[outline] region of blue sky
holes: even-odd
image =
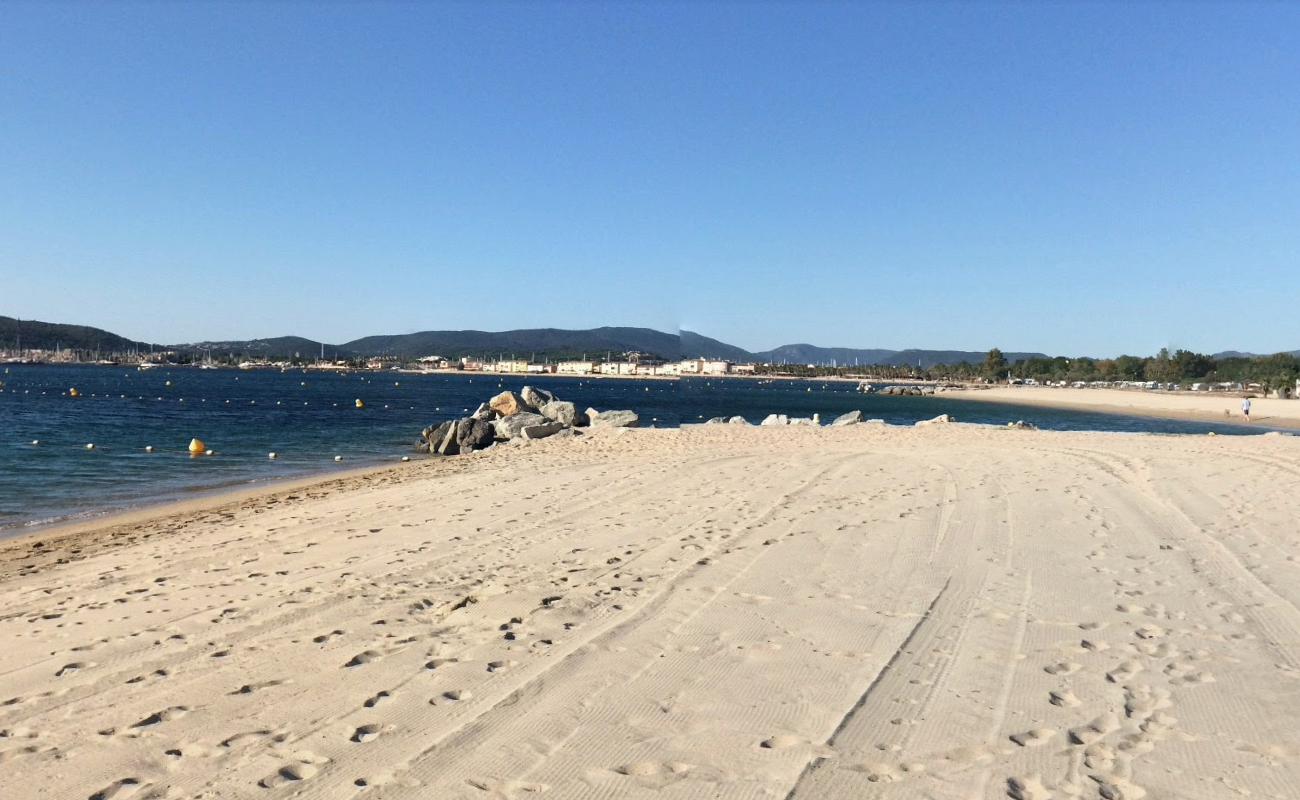
[[[0,9],[0,314],[97,325],[136,338],[163,342],[296,334],[338,342],[368,334],[451,328],[584,327],[606,324],[690,328],[755,350],[798,341],[834,346],[1039,350],[1072,355],[1152,352],[1162,346],[1271,351],[1300,345],[1300,4],[661,3],[559,4],[4,4]]]

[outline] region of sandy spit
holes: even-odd
[[[704,427],[612,432],[304,484],[5,543],[0,552],[0,798],[962,798],[1294,798],[1300,766],[1300,437],[1184,437],[1027,431],[958,425],[899,428],[864,425],[841,429]]]
[[[1203,392],[1159,392],[1113,389],[1087,389],[1021,386],[1001,386],[985,389],[962,391],[953,394],[953,398],[1000,403],[1007,403],[1149,417],[1215,422],[1246,425],[1241,410],[1242,397],[1238,395]],[[1252,398],[1251,424],[1269,428],[1300,428],[1300,400],[1287,400],[1272,398]]]

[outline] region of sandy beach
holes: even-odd
[[[862,425],[836,429],[703,426],[672,430],[618,430],[300,484],[0,544],[0,798],[1002,798],[1295,798],[1300,762],[1300,437],[1187,437],[1034,431],[955,425],[902,428]]]
[[[1201,392],[1156,392],[1135,390],[1062,388],[1034,386],[998,386],[989,388],[955,393],[954,397],[987,402],[1010,403],[1152,417],[1245,424],[1241,411],[1242,396],[1232,394]],[[1251,424],[1275,428],[1300,428],[1300,400],[1257,398],[1252,398]]]

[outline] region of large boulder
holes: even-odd
[[[490,408],[496,412],[502,417],[509,417],[517,414],[524,410],[525,403],[520,397],[513,392],[509,391],[505,391],[491,398],[488,404]]]
[[[850,425],[862,422],[862,412],[859,410],[853,410],[837,417],[832,421],[831,426],[833,427]]]
[[[729,424],[736,425],[749,425],[749,422],[742,416],[732,416],[728,421]]]
[[[467,452],[488,447],[495,441],[495,431],[491,421],[471,417],[460,420],[457,424],[456,441],[461,452]]]
[[[787,423],[792,426],[814,426],[818,425],[818,419],[802,417],[800,418],[790,418]]]
[[[724,416],[718,416],[720,417],[709,418],[704,424],[712,425],[721,424],[725,424],[728,422],[728,418]]]
[[[521,390],[520,397],[525,404],[533,409],[540,409],[549,402],[555,400],[555,396],[551,392],[544,390],[536,389],[530,386],[524,386]]]
[[[439,431],[443,431],[440,439],[435,443],[431,442],[431,453],[448,456],[457,454],[460,452],[457,440],[457,432],[458,424],[455,422],[450,422],[443,426],[439,426]]]
[[[425,429],[422,433],[422,438],[426,446],[426,452],[436,452],[435,448],[445,437],[449,429],[454,431],[456,424],[454,421],[448,421]]]
[[[566,427],[563,423],[554,421],[548,421],[538,424],[524,427],[521,432],[523,438],[531,440],[545,438],[556,434],[565,429]]]
[[[610,410],[601,412],[589,407],[586,412],[590,422],[591,427],[616,427],[623,428],[636,426],[639,421],[639,416],[631,410]]]
[[[496,418],[498,414],[488,403],[481,403],[476,410],[471,416],[475,419],[490,421]]]
[[[770,414],[760,422],[760,426],[781,426],[789,424],[789,419],[787,415],[781,414]]]
[[[495,438],[503,440],[511,440],[521,437],[524,428],[542,424],[548,421],[543,415],[530,412],[520,412],[515,414],[503,417],[492,422],[495,432]]]
[[[583,424],[585,420],[576,408],[575,404],[568,401],[552,400],[540,406],[540,413],[548,419],[571,427],[576,425]]]

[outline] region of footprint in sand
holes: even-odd
[[[305,763],[291,763],[283,766],[275,773],[259,781],[258,785],[264,788],[274,788],[287,784],[307,780],[318,774],[319,768],[313,764]]]
[[[863,773],[868,781],[874,783],[893,783],[903,779],[903,772],[892,766],[884,764],[868,762],[847,767],[850,770]]]
[[[1045,744],[1055,737],[1056,731],[1044,728],[1038,728],[1020,733],[1014,734],[1009,737],[1012,742],[1022,747],[1037,747]]]
[[[1125,714],[1130,718],[1145,719],[1158,710],[1166,708],[1172,705],[1169,690],[1141,685],[1126,688],[1125,695]]]
[[[1143,665],[1139,662],[1135,660],[1126,660],[1119,665],[1114,669],[1106,673],[1106,678],[1109,682],[1117,684],[1122,684],[1128,681],[1143,670]]]
[[[1051,794],[1043,785],[1041,779],[1037,774],[1029,776],[1013,776],[1007,780],[1007,794],[1014,800],[1050,800]]]
[[[55,677],[63,677],[74,673],[80,670],[89,668],[95,665],[91,662],[73,662],[63,666],[55,673]]]
[[[190,709],[185,706],[172,706],[157,712],[134,724],[132,728],[148,727],[171,721],[182,717],[188,713]]]
[[[1103,800],[1139,800],[1148,794],[1143,788],[1123,778],[1115,777],[1092,776],[1093,780],[1098,782],[1098,793]]]
[[[151,677],[156,678],[161,678],[168,677],[170,673],[165,669],[157,669],[147,675],[140,675],[129,679],[124,683],[131,684],[135,684],[140,683]]]
[[[330,632],[313,637],[312,641],[319,644],[324,643],[336,636],[342,636],[346,632],[340,629],[336,629]]]
[[[246,684],[231,692],[232,695],[247,695],[265,689],[293,682],[288,679],[276,679],[250,684]]]
[[[1083,745],[1089,745],[1099,740],[1108,734],[1118,729],[1120,725],[1117,715],[1113,713],[1105,713],[1086,725],[1071,729],[1069,733],[1069,738],[1074,744]]]
[[[1066,661],[1048,665],[1043,668],[1048,674],[1057,675],[1069,675],[1082,669],[1082,665],[1075,662]]]
[[[355,730],[349,740],[357,743],[364,743],[376,739],[380,734],[382,729],[380,725],[372,723],[359,726]]]
[[[1161,627],[1156,625],[1145,625],[1138,628],[1134,631],[1135,636],[1141,639],[1153,639],[1160,638],[1166,635],[1167,631]]]
[[[446,702],[457,702],[471,699],[473,696],[472,691],[459,689],[445,691],[440,697],[431,699],[430,704],[436,705],[439,701]]]
[[[672,775],[684,774],[691,769],[691,765],[675,762],[640,761],[618,767],[614,771],[619,774],[632,777],[654,777],[667,774]]]
[[[101,790],[90,795],[88,800],[122,800],[133,795],[145,785],[138,779],[133,777],[129,777],[118,780]]]
[[[1077,707],[1082,703],[1075,694],[1070,689],[1062,689],[1049,691],[1049,702],[1053,705],[1060,707]]]
[[[798,737],[790,735],[775,735],[761,742],[760,747],[767,749],[785,749],[803,744],[804,740]]]
[[[352,668],[362,666],[378,660],[382,658],[382,654],[374,650],[366,650],[356,655],[346,663],[344,664],[344,668]]]
[[[386,690],[382,690],[371,697],[364,701],[363,705],[367,708],[373,708],[392,696],[392,692]]]

